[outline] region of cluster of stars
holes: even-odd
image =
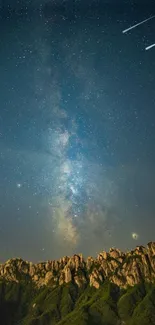
[[[69,254],[65,249],[79,247],[92,254],[105,245],[109,246],[116,241],[120,246],[124,246],[122,233],[131,243],[142,238],[144,220],[150,216],[145,211],[154,211],[153,187],[155,162],[154,145],[154,81],[154,57],[147,62],[146,53],[142,52],[136,36],[124,37],[121,32],[128,24],[127,15],[122,13],[105,13],[105,7],[89,11],[89,15],[85,15],[86,6],[76,9],[76,0],[68,17],[66,12],[70,2],[65,1],[66,15],[62,9],[56,12],[53,0],[46,6],[46,1],[35,1],[39,8],[32,7],[32,1],[28,1],[25,10],[21,10],[20,0],[13,20],[13,1],[6,11],[2,26],[4,34],[0,41],[1,54],[1,88],[0,105],[1,109],[0,124],[0,146],[1,186],[0,197],[2,204],[0,213],[7,226],[12,222],[14,228],[18,226],[22,234],[25,235],[25,224],[29,225],[31,247],[34,246],[34,232],[37,239],[39,230],[44,239],[42,244],[39,243],[39,252],[46,253],[46,238],[50,249],[50,254],[60,246],[64,254]],[[142,187],[141,180],[145,180]],[[153,53],[153,49],[148,54]]]

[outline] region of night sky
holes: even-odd
[[[122,2],[110,1],[85,1],[33,1],[13,1],[5,0],[0,2],[0,139],[0,262],[13,257],[21,257],[28,260],[35,261],[60,258],[61,256],[79,253],[95,256],[100,251],[115,247],[125,250],[155,240],[155,59],[155,47],[147,51],[144,49],[155,42],[155,18],[124,34],[123,30],[155,14],[155,7],[148,1],[146,5],[127,1]]]

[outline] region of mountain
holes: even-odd
[[[89,257],[85,260],[81,254],[62,258],[58,261],[51,261],[35,264],[15,258],[7,261],[5,264],[0,264],[0,324],[5,325],[108,325],[155,325],[155,243],[151,242],[146,247],[138,246],[133,250],[126,253],[112,247],[109,252],[101,252],[96,259]]]

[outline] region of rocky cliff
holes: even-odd
[[[109,252],[102,251],[95,259],[91,257],[84,259],[81,254],[70,257],[66,256],[56,261],[49,261],[36,264],[16,258],[8,260],[5,264],[0,264],[0,279],[4,279],[8,281],[20,282],[21,280],[25,280],[29,282],[34,282],[38,287],[45,286],[55,287],[62,284],[71,282],[77,284],[79,288],[88,285],[97,288],[107,279],[121,288],[126,288],[128,285],[133,286],[144,280],[153,283],[155,279],[155,242],[151,242],[146,246],[148,247],[138,246],[135,249],[125,253],[119,250],[120,249],[111,248]]]

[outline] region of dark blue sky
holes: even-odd
[[[101,250],[116,246],[124,250],[154,240],[155,212],[155,61],[155,49],[145,51],[145,47],[155,42],[154,34],[155,20],[151,20],[125,34],[123,30],[155,14],[155,7],[152,2],[139,6],[137,2],[130,5],[127,1],[116,6],[112,2],[91,4],[67,2],[62,6],[41,1],[34,3],[24,2],[22,7],[17,1],[8,6],[1,1],[0,27],[3,32],[0,39],[0,220],[0,233],[1,261],[17,256],[35,261],[56,258],[64,255],[82,252],[86,255],[94,255]]]

